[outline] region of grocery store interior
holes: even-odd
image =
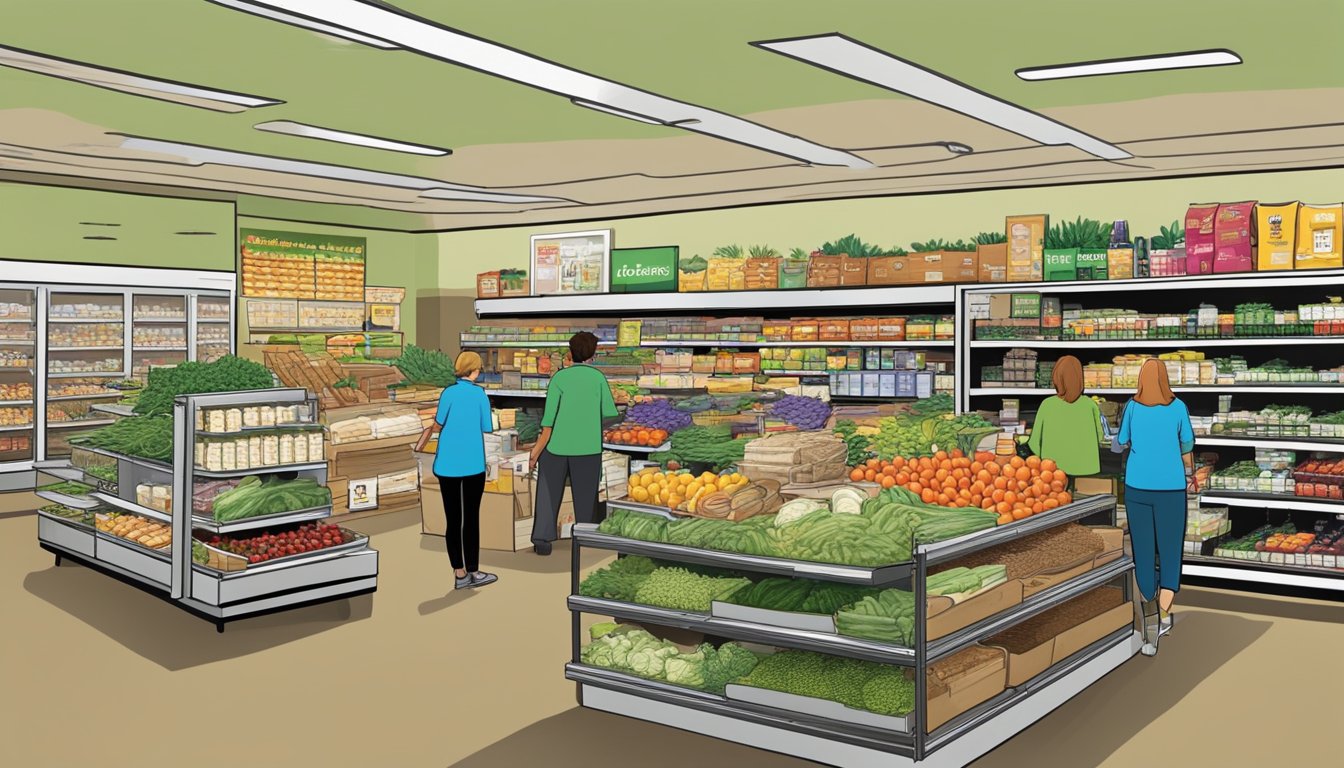
[[[1294,0],[1267,26],[1252,3],[906,2],[431,2],[427,0],[6,0],[0,16],[0,606],[4,606],[0,740],[13,765],[591,766],[636,760],[644,766],[1170,766],[1329,763],[1341,669],[1327,649],[1344,644],[1344,52],[1295,37],[1341,26],[1344,6],[1332,0]],[[473,501],[479,486],[479,563],[446,510]],[[454,575],[456,542],[485,581]],[[1158,610],[1157,587],[1178,590],[1171,612]]]

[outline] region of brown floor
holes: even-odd
[[[442,541],[419,536],[418,515],[404,513],[354,524],[372,534],[382,559],[377,595],[232,624],[226,633],[145,593],[72,564],[60,568],[37,546],[35,518],[6,513],[32,504],[29,497],[0,496],[0,753],[6,766],[314,766],[507,768],[532,765],[559,768],[636,764],[649,768],[699,766],[793,767],[808,763],[577,707],[561,668],[568,656],[568,546],[546,560],[531,554],[486,553],[484,567],[500,574],[501,582],[478,593],[453,594]],[[1156,660],[1136,658],[1064,707],[982,760],[975,767],[1251,766],[1336,763],[1340,692],[1344,690],[1344,667],[1336,658],[1344,644],[1344,605],[1188,589],[1176,631]]]

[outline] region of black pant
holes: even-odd
[[[485,481],[485,472],[475,475],[460,477],[438,477],[442,494],[447,524],[445,535],[447,549],[453,568],[475,572],[479,570],[479,546],[480,535],[479,514]]]
[[[544,450],[538,462],[538,476],[535,491],[534,524],[531,540],[535,543],[554,541],[558,536],[557,521],[567,478],[572,489],[572,498],[576,522],[589,523],[596,521],[598,494],[602,465],[602,455],[566,456],[556,455]]]

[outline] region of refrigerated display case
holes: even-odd
[[[42,469],[61,481],[38,487],[37,495],[55,506],[39,510],[39,545],[54,554],[58,564],[67,557],[136,585],[210,621],[222,632],[227,621],[313,603],[371,593],[377,588],[378,556],[364,535],[323,523],[333,509],[325,489],[327,470],[314,401],[302,389],[272,389],[237,393],[180,396],[174,405],[172,462],[79,445],[69,466]],[[264,504],[240,505],[238,491],[255,492],[273,489]],[[244,418],[251,412],[261,414],[256,420]]]
[[[34,458],[36,367],[36,291],[32,289],[0,286],[0,473],[6,466],[30,461]]]

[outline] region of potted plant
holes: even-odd
[[[1180,221],[1176,220],[1169,226],[1161,226],[1159,234],[1155,235],[1148,241],[1146,259],[1140,254],[1139,266],[1144,273],[1138,276],[1175,276],[1186,275],[1188,270],[1187,265],[1185,243],[1185,230]]]
[[[708,262],[706,282],[708,291],[742,290],[745,286],[744,259],[744,252],[740,246],[734,244],[716,248]]]
[[[1049,281],[1064,281],[1080,279],[1105,279],[1105,267],[1106,253],[1109,242],[1110,227],[1097,220],[1078,218],[1074,221],[1057,223],[1045,232],[1044,269],[1044,280]],[[1080,274],[1080,260],[1083,265],[1084,272]]]
[[[779,288],[780,276],[780,265],[781,259],[778,251],[768,246],[760,245],[754,245],[749,248],[744,265],[744,286],[746,290],[772,290]]]
[[[683,257],[679,259],[678,268],[678,292],[698,292],[706,290],[706,277],[708,262],[698,254],[690,257]]]

